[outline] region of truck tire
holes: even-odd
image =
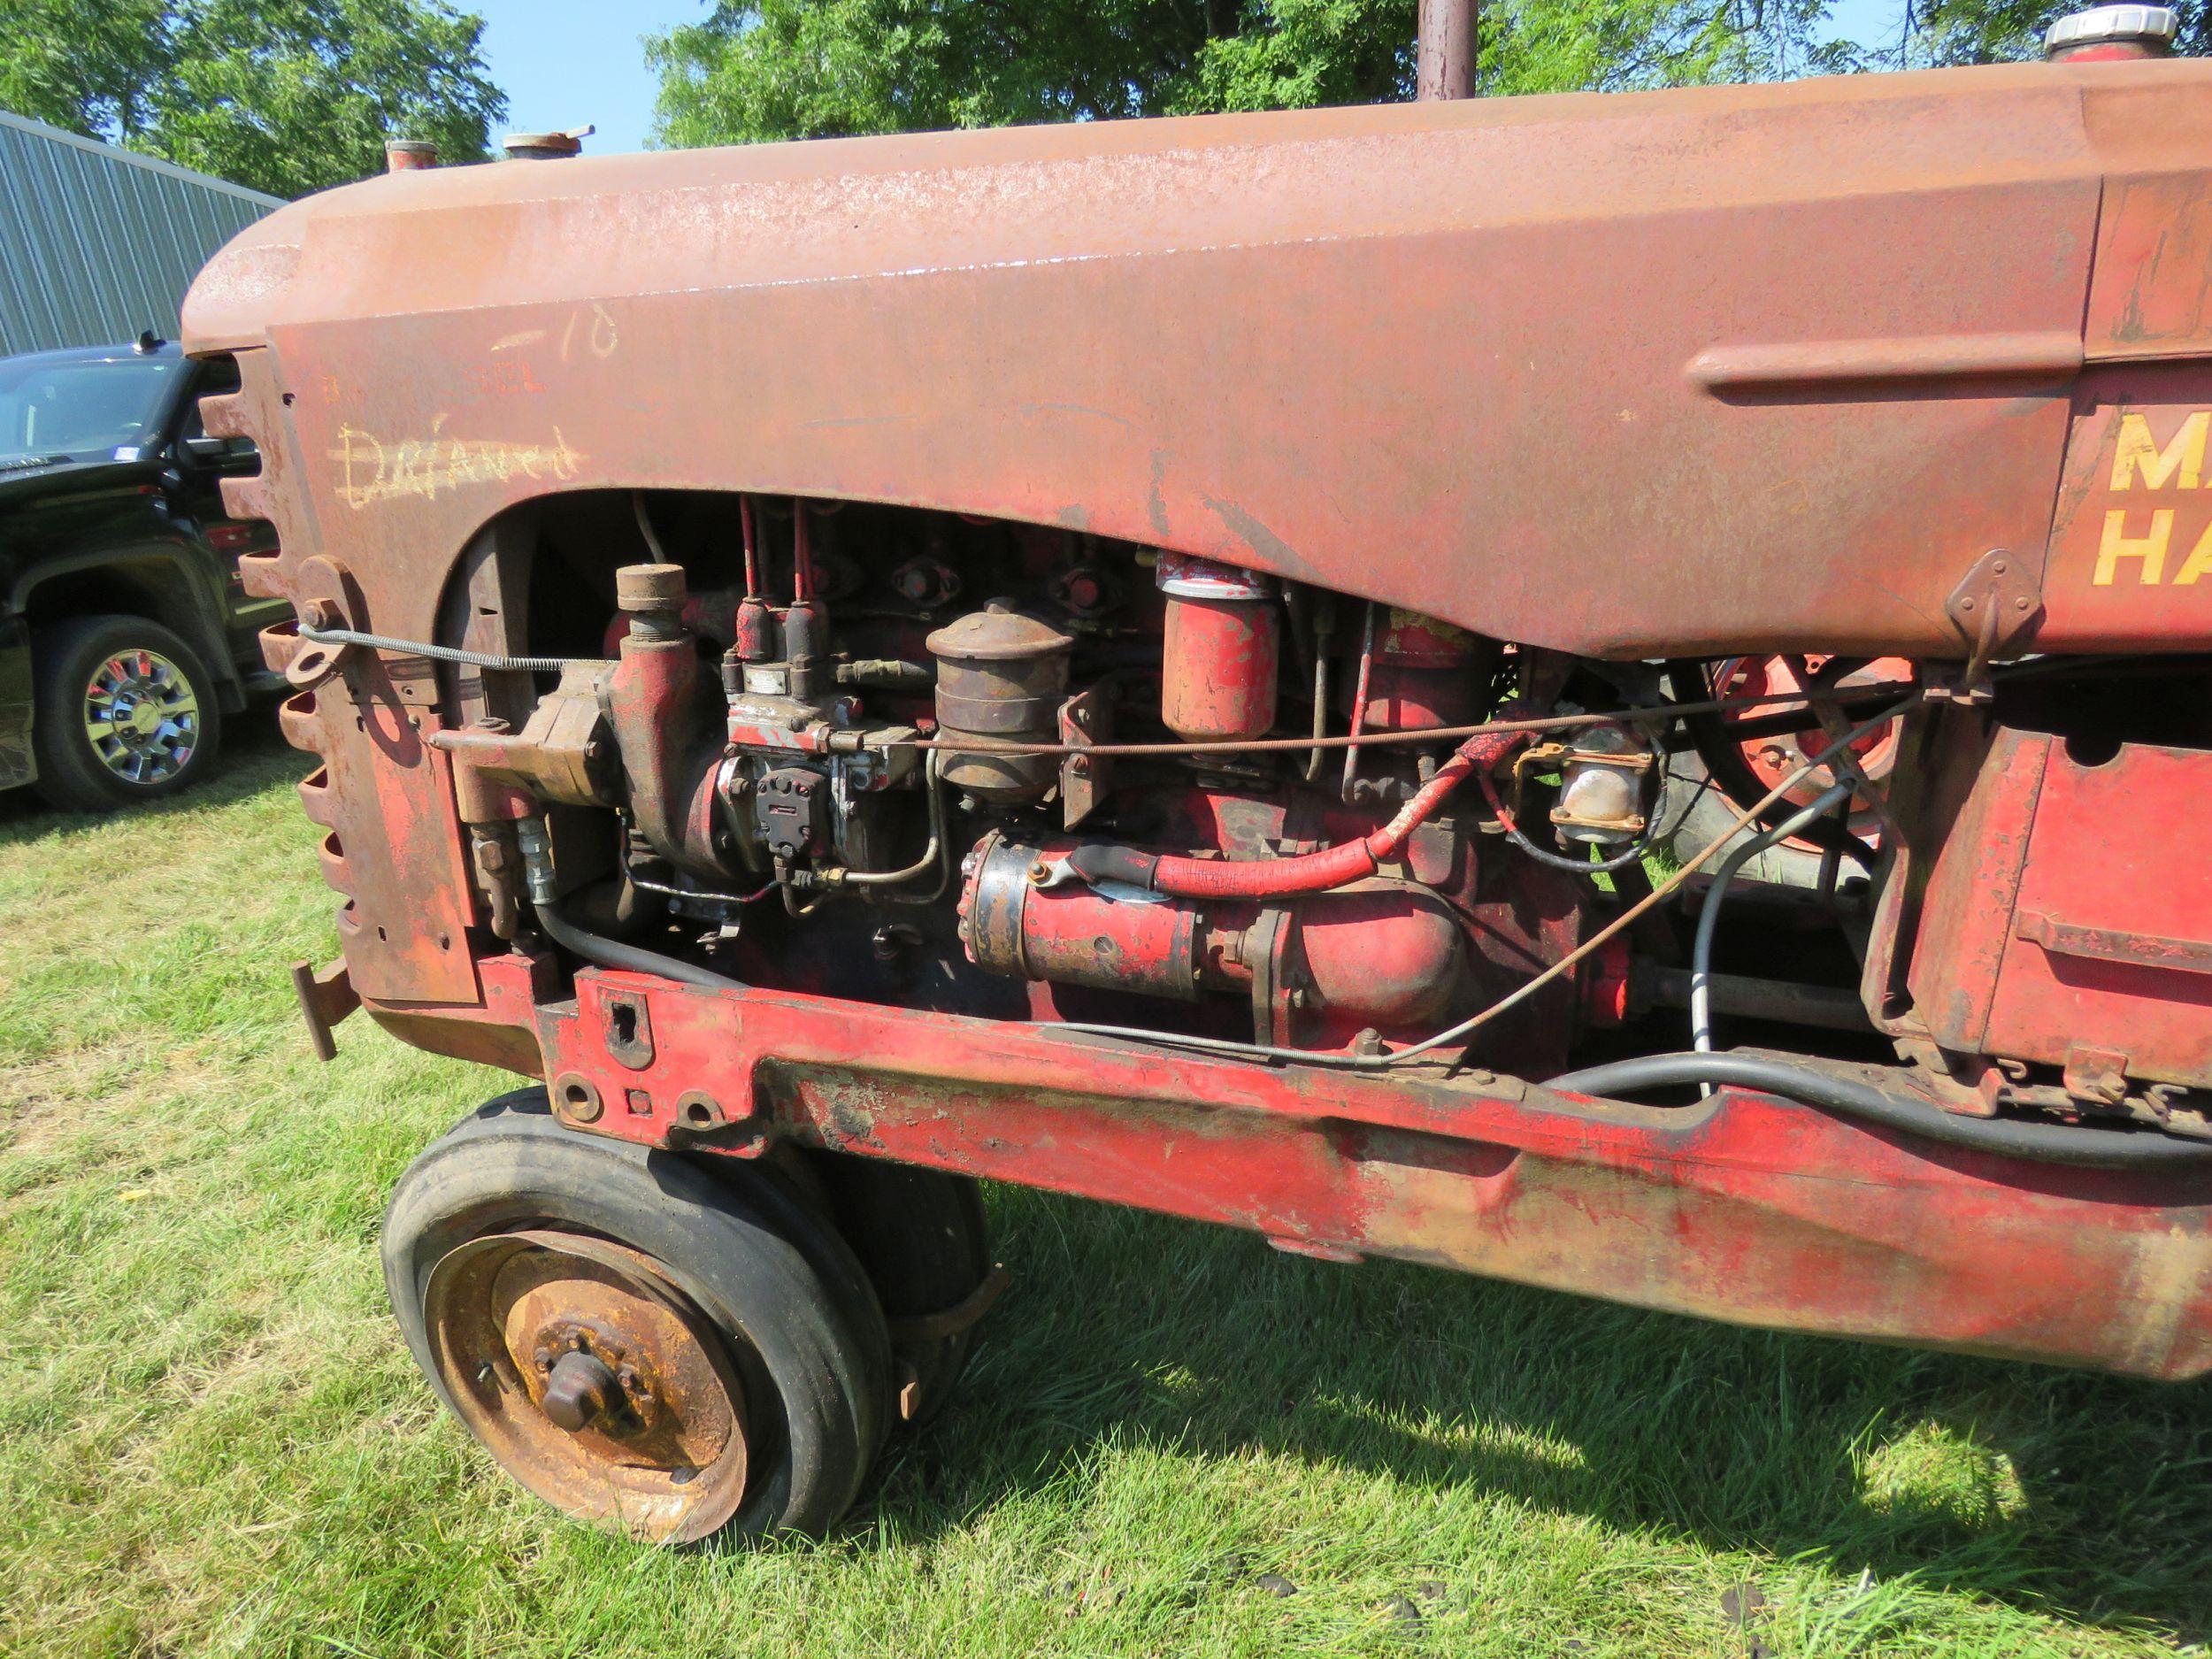
[[[849,1507],[869,1470],[889,1419],[888,1340],[864,1274],[841,1241],[772,1176],[718,1167],[711,1174],[680,1156],[568,1129],[552,1118],[541,1088],[493,1100],[421,1155],[397,1183],[386,1218],[381,1255],[393,1309],[417,1363],[453,1413],[519,1483],[565,1514],[659,1544],[687,1544],[714,1533],[825,1532]]]
[[[146,618],[111,615],[74,618],[47,626],[33,636],[35,714],[32,741],[39,774],[34,787],[49,804],[64,810],[99,812],[164,798],[191,786],[211,768],[221,741],[221,716],[215,682],[196,650],[173,631]]]

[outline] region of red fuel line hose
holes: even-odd
[[[1114,879],[1174,896],[1197,898],[1266,898],[1324,891],[1366,878],[1399,852],[1409,837],[1469,775],[1493,766],[1528,737],[1525,732],[1492,733],[1470,737],[1387,824],[1364,838],[1288,858],[1247,861],[1213,860],[1148,854],[1121,846],[1082,846],[1069,855],[1066,864],[1088,882]]]

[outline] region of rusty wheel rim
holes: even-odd
[[[483,1236],[453,1248],[434,1266],[425,1291],[425,1321],[436,1366],[462,1420],[512,1477],[562,1512],[654,1543],[676,1544],[703,1539],[734,1515],[745,1493],[748,1461],[743,1392],[718,1334],[653,1257],[604,1239],[552,1230],[521,1230]]]

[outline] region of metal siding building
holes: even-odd
[[[207,258],[237,232],[282,203],[279,199],[0,111],[0,356],[52,348],[125,342],[149,329],[173,338],[184,292]]]

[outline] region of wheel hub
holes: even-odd
[[[734,1513],[744,1494],[748,1456],[741,1387],[712,1329],[657,1261],[610,1240],[551,1231],[530,1230],[485,1236],[457,1248],[438,1263],[426,1288],[425,1315],[440,1374],[460,1417],[508,1471],[536,1494],[574,1517],[613,1525],[638,1538],[672,1544],[706,1536]]]
[[[1780,698],[1806,690],[1795,670],[1783,657],[1743,657],[1725,660],[1714,677],[1718,695],[1727,697]],[[1739,745],[1746,763],[1763,787],[1781,784],[1828,741],[1816,732],[1748,741]],[[1869,780],[1878,783],[1893,769],[1898,751],[1901,722],[1893,721],[1861,736],[1851,747],[1858,766]],[[1828,694],[1895,685],[1901,692],[1908,687],[1913,668],[1901,658],[1878,657],[1823,687]],[[1785,791],[1786,805],[1807,805],[1834,783],[1838,774],[1832,765],[1822,764]],[[1878,834],[1879,819],[1863,797],[1855,795],[1849,804],[1848,827],[1853,833],[1868,839]],[[1830,657],[1812,657],[1805,661],[1816,682]],[[1757,712],[1770,713],[1806,706],[1802,703],[1776,701]],[[1814,849],[1815,842],[1793,837],[1786,844],[1798,849]]]
[[[150,786],[176,775],[190,759],[199,741],[200,719],[196,692],[174,663],[157,652],[142,649],[117,653],[104,661],[88,682],[83,706],[83,731],[97,758],[111,772],[129,783]]]

